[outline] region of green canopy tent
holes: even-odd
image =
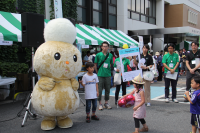
[[[111,45],[118,47],[122,47],[124,45],[122,44],[127,44],[131,47],[138,47],[139,43],[121,31],[117,30],[113,30],[100,28],[91,26],[85,25],[76,24],[76,28],[77,34],[76,39],[76,43],[78,43],[82,45],[99,45],[104,41],[108,41],[110,44]],[[11,41],[20,42],[22,41],[21,30],[21,14],[12,13],[4,12],[0,11],[0,41]],[[50,20],[45,19],[44,22],[45,26]]]
[[[12,13],[4,12],[0,11],[0,21],[1,19],[0,24],[0,41],[9,41],[22,42],[21,29],[21,14]],[[45,26],[50,20],[45,19],[44,22]]]
[[[180,51],[178,50],[185,48],[188,52],[188,50],[192,50],[191,45],[192,42],[188,41],[182,41],[181,43],[176,45],[175,48],[175,50]]]
[[[121,31],[117,30],[113,30],[100,28],[91,26],[85,25],[76,24],[76,28],[77,34],[76,39],[76,43],[79,43],[83,45],[102,45],[100,44],[104,41],[108,41],[110,44],[111,45],[119,47],[122,47],[124,43],[125,44],[129,44],[127,45],[134,47],[138,47],[139,43]]]

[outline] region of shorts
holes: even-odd
[[[191,114],[191,125],[196,126],[199,130],[200,128],[200,115],[198,114]]]

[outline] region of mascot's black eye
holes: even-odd
[[[55,53],[54,58],[57,60],[59,60],[61,56],[60,57],[60,53]]]
[[[77,62],[77,56],[75,54],[73,57],[74,62]]]

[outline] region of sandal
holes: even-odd
[[[140,129],[139,132],[148,132],[148,127],[146,128],[144,127]]]

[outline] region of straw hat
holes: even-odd
[[[159,52],[156,52],[155,55],[157,56],[158,55],[159,56],[160,55]]]
[[[144,84],[145,83],[142,78],[139,72],[139,75],[135,77],[132,81],[133,82],[137,84]]]

